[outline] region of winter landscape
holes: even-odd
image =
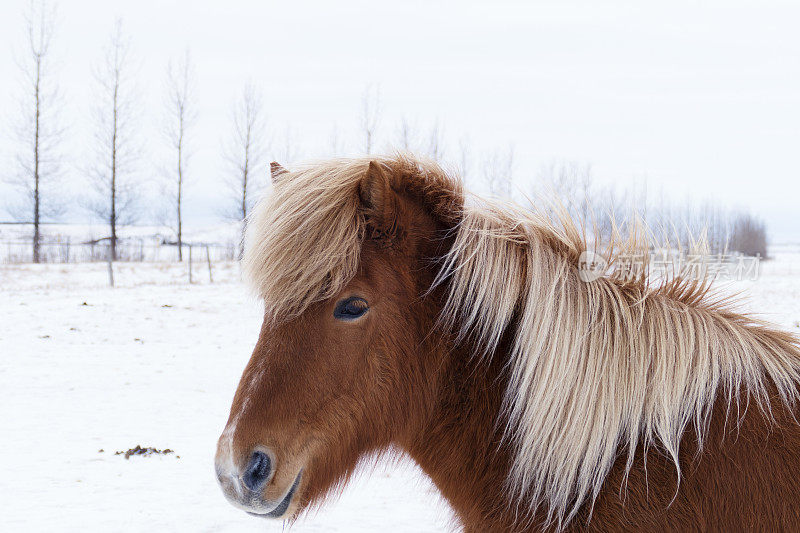
[[[0,499],[4,500],[2,521],[5,531],[35,530],[90,531],[282,531],[286,525],[249,516],[226,503],[215,481],[213,461],[217,440],[226,422],[233,393],[256,340],[262,319],[260,305],[240,282],[239,266],[232,262],[216,265],[212,285],[203,264],[198,283],[188,284],[184,265],[172,263],[116,264],[116,288],[109,288],[105,263],[82,264],[0,265],[0,388],[7,397],[0,405],[0,424],[5,428],[0,444]],[[340,500],[297,521],[293,531],[447,531],[450,513],[425,477],[413,465],[402,461],[368,466],[345,490]],[[114,455],[139,446],[174,450],[167,455]]]
[[[226,421],[231,398],[256,339],[261,321],[260,305],[243,284],[236,262],[216,264],[213,284],[201,276],[190,286],[184,267],[173,263],[116,264],[116,288],[108,288],[105,264],[0,265],[0,388],[6,396],[0,407],[0,427],[6,428],[0,443],[0,500],[4,501],[3,524],[13,530],[57,529],[61,531],[178,531],[282,531],[287,525],[248,516],[223,500],[212,473],[216,440]],[[451,513],[423,473],[407,460],[367,464],[338,499],[300,518],[291,531],[452,531]],[[741,306],[790,330],[800,332],[800,245],[785,245],[772,248],[773,259],[762,262],[759,280],[723,285],[724,290],[746,292]],[[138,446],[174,450],[167,455],[114,455]]]
[[[243,230],[259,198],[271,192],[270,164],[274,159],[290,170],[317,160],[406,152],[437,163],[481,196],[562,213],[596,230],[598,241],[645,223],[652,231],[651,250],[687,251],[700,239],[707,254],[756,262],[755,274],[717,280],[715,291],[738,295],[738,308],[800,335],[800,160],[796,157],[800,119],[800,41],[795,37],[799,8],[790,2],[684,1],[633,7],[629,2],[538,1],[398,2],[193,2],[70,0],[11,0],[0,6],[0,355],[0,531],[169,531],[436,532],[460,530],[453,511],[420,468],[401,454],[367,458],[342,492],[290,523],[251,517],[227,503],[217,484],[213,458],[240,378],[258,337],[264,306],[242,277]]]

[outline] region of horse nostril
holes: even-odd
[[[265,452],[257,451],[252,455],[245,471],[242,477],[242,481],[247,488],[253,492],[260,490],[269,478],[271,471],[271,461],[269,457]]]

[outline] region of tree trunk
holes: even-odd
[[[117,260],[117,252],[116,247],[117,243],[116,224],[117,220],[116,203],[116,183],[117,161],[117,139],[118,117],[117,101],[118,99],[118,80],[115,84],[113,99],[113,119],[111,163],[110,212],[110,227],[111,231],[110,240],[110,255],[111,261]]]
[[[182,139],[178,146],[178,165],[177,169],[178,173],[176,210],[177,218],[177,235],[178,257],[178,261],[182,262],[182,218],[181,214],[182,192]]]
[[[35,100],[34,153],[34,216],[33,259],[34,263],[40,263],[40,178],[39,171],[40,157],[39,153],[40,131],[40,77],[41,57],[37,56],[36,65]]]
[[[245,153],[245,159],[242,180],[242,191],[241,214],[240,241],[238,258],[240,261],[243,257],[244,251],[244,234],[247,215],[247,191],[249,168],[249,131],[248,134],[248,138]]]

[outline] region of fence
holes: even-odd
[[[65,240],[41,242],[39,254],[41,263],[69,263],[106,262],[110,259],[111,251],[110,244],[107,240],[75,243]],[[142,239],[126,239],[117,242],[116,248],[117,256],[116,261],[125,262],[169,262],[178,260],[178,246],[171,243],[156,243]],[[184,243],[182,247],[183,260],[202,249],[203,260],[211,261],[229,261],[237,258],[238,250],[236,245],[232,243],[224,245],[215,243]],[[0,263],[13,264],[33,262],[32,241],[0,241]]]
[[[51,240],[40,243],[39,258],[41,263],[75,264],[82,263],[107,263],[108,282],[111,287],[115,285],[115,272],[114,263],[176,263],[179,258],[177,244],[148,242],[143,239],[126,239],[117,242],[116,249],[117,258],[113,263],[109,240],[73,243],[68,240]],[[213,263],[233,261],[238,255],[238,249],[234,244],[223,245],[212,243],[182,243],[181,250],[189,283],[194,283],[199,275],[204,275],[207,267],[208,282],[214,283]],[[24,264],[33,262],[33,253],[31,241],[0,241],[0,264]]]

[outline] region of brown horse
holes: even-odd
[[[612,272],[588,282],[581,277],[578,263],[587,241],[570,221],[554,222],[521,209],[467,198],[459,183],[435,165],[400,156],[392,158],[341,160],[290,172],[273,163],[274,187],[255,212],[248,229],[244,270],[264,301],[265,315],[260,337],[234,397],[229,419],[218,444],[215,469],[226,498],[236,506],[255,515],[292,519],[344,483],[365,455],[400,449],[416,461],[438,487],[467,531],[585,530],[590,531],[800,531],[800,427],[794,418],[800,372],[798,339],[732,310],[730,303],[709,297],[707,281],[679,277],[657,284],[643,275],[631,278]],[[632,243],[623,252],[642,251],[643,244]]]

